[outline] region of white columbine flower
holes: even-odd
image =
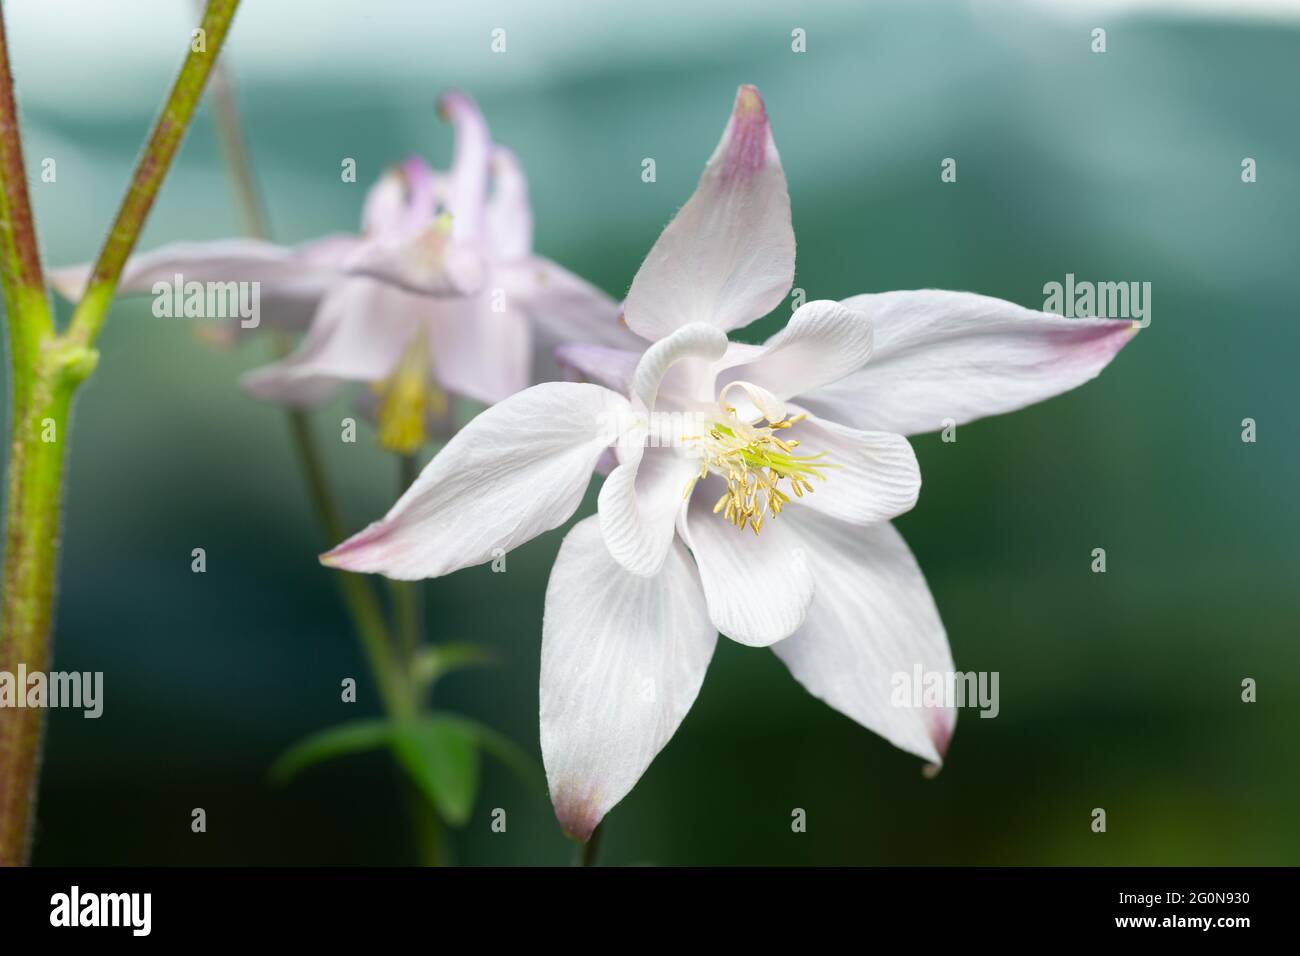
[[[441,97],[438,111],[456,130],[451,169],[442,174],[417,155],[388,171],[370,190],[364,204],[361,235],[332,235],[292,248],[250,238],[175,244],[130,259],[121,282],[122,292],[142,292],[175,283],[258,282],[268,325],[292,329],[311,323],[298,349],[284,360],[248,374],[243,384],[258,397],[294,405],[315,405],[329,398],[343,382],[368,383],[383,443],[397,451],[414,451],[430,429],[445,433],[451,425],[447,393],[486,403],[496,402],[535,381],[558,377],[553,357],[556,344],[571,340],[631,346],[637,338],[618,322],[618,307],[610,296],[532,251],[532,217],[526,178],[512,151],[493,144],[486,122],[471,97],[455,91]],[[90,269],[82,265],[54,273],[55,287],[73,299],[81,293]]]
[[[726,335],[777,308],[792,286],[795,248],[786,183],[761,99],[754,87],[741,87],[729,124],[694,194],[655,242],[624,303],[627,326],[651,343],[642,353],[587,345],[563,349],[565,359],[598,383],[552,383],[527,389],[483,413],[451,441],[387,515],[322,558],[328,565],[404,579],[441,575],[488,560],[567,520],[578,506],[597,460],[614,442],[618,461],[599,494],[599,514],[579,522],[564,539],[547,587],[540,692],[541,742],[552,798],[564,830],[583,840],[633,785],[676,730],[698,693],[719,632],[745,645],[770,646],[809,691],[901,748],[939,764],[956,722],[952,709],[891,707],[892,675],[953,670],[945,631],[921,571],[889,519],[913,507],[920,482],[915,456],[900,432],[923,431],[1022,406],[1077,385],[1096,374],[1130,336],[1130,322],[1060,319],[980,296],[941,292],[896,293],[806,304],[762,347],[727,342]]]

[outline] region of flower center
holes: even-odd
[[[687,436],[685,440],[700,454],[702,461],[699,474],[692,477],[683,495],[688,498],[696,482],[712,471],[726,480],[727,488],[712,510],[741,530],[748,526],[758,535],[767,516],[774,518],[790,500],[815,491],[811,479],[827,480],[823,470],[839,466],[823,460],[825,453],[806,455],[795,453],[801,442],[785,433],[807,417],[805,412],[786,418],[783,413],[776,421],[763,419],[764,424],[749,424],[738,417],[733,406],[721,405],[722,415],[704,434]]]

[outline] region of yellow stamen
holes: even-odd
[[[797,499],[814,490],[810,477],[825,481],[824,470],[839,466],[823,460],[824,454],[798,455],[793,452],[800,443],[796,440],[779,438],[775,435],[806,419],[805,413],[760,425],[751,425],[736,418],[733,408],[723,406],[727,419],[713,424],[705,435],[690,436],[687,440],[698,447],[703,459],[699,475],[691,477],[684,495],[689,496],[697,481],[713,471],[726,480],[727,488],[712,510],[742,531],[747,525],[755,534],[759,533],[767,517],[774,518],[792,499],[779,485],[784,481]]]
[[[429,368],[425,337],[422,332],[406,349],[392,375],[387,379],[372,385],[380,397],[378,412],[378,439],[381,446],[398,454],[409,455],[415,453],[428,439],[426,425],[429,415],[438,418],[446,414],[448,397],[430,381]]]

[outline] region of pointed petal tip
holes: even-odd
[[[436,103],[436,112],[445,121],[454,123],[457,119],[472,115],[478,115],[480,111],[476,101],[469,95],[458,89],[449,89],[438,96]]]
[[[743,84],[738,88],[734,108],[734,114],[738,117],[752,117],[756,116],[766,119],[766,113],[764,101],[757,87],[751,84]]]
[[[724,179],[745,178],[763,168],[767,164],[770,135],[770,130],[764,102],[757,88],[751,85],[742,85],[737,92],[731,120],[724,138],[724,152],[722,170]]]
[[[377,571],[369,547],[383,536],[384,529],[381,521],[375,523],[348,538],[333,548],[319,555],[318,559],[322,565],[335,569],[360,573],[371,573]]]
[[[942,768],[955,730],[955,712],[948,710],[939,710],[934,712],[930,722],[929,735],[934,746],[937,759],[927,764],[923,769],[923,774],[928,780],[936,777]]]
[[[587,843],[604,816],[599,812],[592,801],[586,801],[567,795],[554,795],[553,800],[557,820],[566,836],[580,843]]]

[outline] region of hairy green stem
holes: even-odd
[[[209,0],[200,27],[192,34],[190,50],[145,146],[120,207],[93,268],[85,293],[75,309],[67,335],[73,340],[87,346],[92,343],[102,325],[122,271],[142,228],[177,149],[191,121],[205,83],[227,34],[240,0]]]
[[[21,663],[31,672],[48,670],[61,516],[62,482],[72,402],[78,385],[93,371],[99,357],[93,346],[124,267],[192,115],[205,80],[225,38],[239,0],[210,0],[177,80],[141,156],[121,208],[94,266],[91,281],[66,333],[56,331],[46,291],[28,193],[6,38],[0,21],[0,272],[3,276],[11,367],[11,449],[6,467],[5,556],[0,597],[0,670],[13,671]],[[0,865],[18,865],[27,862],[44,722],[41,708],[17,708],[0,711]]]

